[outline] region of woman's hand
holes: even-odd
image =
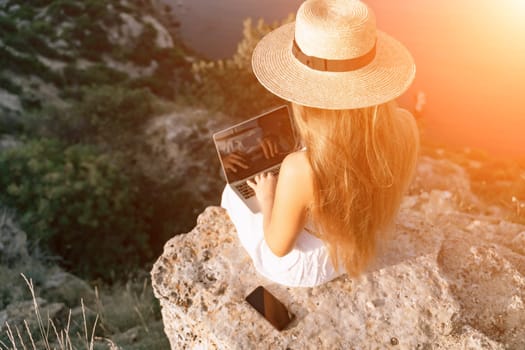
[[[247,183],[254,191],[263,212],[267,212],[271,211],[275,194],[275,190],[277,182],[277,178],[272,174],[268,172],[256,175],[253,181],[249,180]]]

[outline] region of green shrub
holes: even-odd
[[[46,6],[50,5],[54,0],[32,0],[32,4],[39,7]]]
[[[149,23],[144,25],[142,32],[135,41],[133,50],[130,53],[129,58],[135,63],[142,66],[145,66],[149,65],[152,59],[152,54],[155,50],[157,46],[156,47],[157,30]]]
[[[190,104],[203,103],[207,108],[221,111],[228,115],[242,119],[246,118],[272,106],[282,103],[284,102],[269,92],[259,84],[251,68],[251,56],[256,45],[265,34],[277,27],[280,23],[265,24],[261,19],[254,25],[250,19],[244,21],[243,38],[238,45],[237,51],[230,59],[214,61],[202,61],[194,63],[192,69],[197,78],[189,95],[185,97]],[[294,18],[290,16],[281,23],[290,22]]]
[[[116,25],[121,23],[121,17],[120,19],[118,8],[117,11],[111,12],[107,10],[108,0],[85,0],[83,2],[85,6],[84,12],[91,18],[95,18],[105,24],[110,25]],[[113,1],[113,6],[120,4],[120,1]]]
[[[48,16],[50,16],[58,23],[61,21],[66,20],[70,17],[76,17],[82,15],[83,9],[82,2],[78,2],[73,0],[56,0],[51,3],[48,7],[46,12]]]
[[[4,37],[8,35],[16,33],[18,29],[17,28],[16,22],[13,18],[5,16],[0,16],[0,33],[2,33],[2,37]]]
[[[37,30],[24,28],[25,29],[19,29],[16,33],[5,36],[4,40],[5,44],[15,49],[20,52],[28,53],[33,54],[42,54],[49,57],[59,58],[60,56],[55,51],[48,46],[46,41]]]
[[[23,2],[18,2],[17,5],[19,6],[17,10],[10,14],[12,16],[16,18],[31,21],[35,16],[35,10],[32,5],[28,5],[25,1]]]
[[[26,132],[31,135],[43,135],[57,137],[69,143],[101,143],[105,146],[109,145],[113,149],[126,149],[140,142],[140,133],[143,123],[159,111],[159,104],[155,96],[147,89],[133,89],[117,85],[94,85],[66,89],[61,96],[69,98],[71,105],[66,108],[60,108],[48,106],[40,113],[36,113],[26,125]],[[101,69],[101,80],[104,80]]]
[[[0,75],[0,86],[4,89],[13,94],[18,95],[22,93],[23,89],[17,84],[10,79],[2,75]]]
[[[85,85],[89,86],[98,85],[115,85],[127,80],[128,76],[127,74],[116,70],[102,64],[91,65],[84,69],[78,68],[74,65],[71,64],[64,67],[62,71],[64,84],[66,86],[81,86]]]
[[[0,47],[0,65],[4,70],[26,76],[37,75],[45,81],[56,85],[60,85],[62,78],[60,74],[54,72],[36,58],[37,57],[26,55],[15,55],[4,47]]]
[[[54,253],[63,257],[65,265],[73,271],[85,276],[109,278],[115,273],[122,272],[147,260],[151,253],[148,240],[146,220],[148,213],[142,210],[137,186],[133,184],[128,170],[119,168],[119,159],[101,154],[96,148],[86,145],[75,145],[67,147],[59,141],[44,139],[29,141],[24,145],[0,153],[0,188],[4,189],[0,195],[0,200],[8,206],[17,209],[22,227],[31,239],[40,241]]]
[[[44,20],[34,20],[31,24],[31,29],[32,31],[44,36],[47,38],[49,38],[53,36],[55,31],[52,25],[51,24]]]
[[[153,52],[153,57],[156,61],[158,65],[152,77],[158,82],[166,84],[163,90],[156,90],[152,88],[152,92],[167,99],[172,100],[183,93],[186,85],[193,80],[193,76],[191,72],[191,65],[186,59],[187,54],[182,47],[176,46],[172,48],[168,48],[158,49]],[[175,77],[172,79],[166,79],[166,77]]]
[[[19,114],[15,111],[7,110],[4,108],[0,107],[0,134],[12,134],[12,135],[20,133],[24,130],[24,124],[21,119]]]

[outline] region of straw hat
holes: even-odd
[[[415,76],[415,65],[412,56],[400,42],[376,29],[375,17],[372,11],[362,2],[355,0],[307,0],[300,6],[294,23],[284,25],[266,35],[257,45],[253,53],[252,62],[253,70],[260,83],[273,93],[286,100],[307,106],[328,109],[349,109],[366,107],[393,100],[407,90]]]

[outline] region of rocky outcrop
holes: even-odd
[[[34,243],[27,239],[25,232],[20,228],[13,211],[1,207],[0,202],[0,349],[79,349],[83,348],[106,349],[167,349],[168,341],[163,332],[163,326],[157,309],[153,307],[154,300],[151,290],[147,286],[144,271],[134,271],[134,278],[127,281],[125,285],[117,282],[114,286],[103,285],[93,288],[89,283],[57,266],[50,257],[36,247]]]
[[[88,305],[95,305],[96,301],[96,296],[92,287],[86,282],[80,278],[74,275],[55,267],[55,271],[51,271],[39,289],[41,297],[51,300],[59,300],[69,308],[73,308],[78,305],[80,299],[81,300]]]
[[[46,261],[34,247],[28,249],[28,242],[26,233],[20,228],[15,219],[13,212],[4,208],[0,208],[0,340],[5,342],[10,330],[14,332],[21,332],[23,337],[27,337],[26,330],[34,334],[40,330],[39,317],[49,326],[51,321],[59,329],[65,329],[72,321],[76,326],[78,321],[86,319],[87,324],[92,325],[98,316],[88,307],[81,307],[80,303],[85,303],[91,307],[96,304],[96,293],[88,283],[77,277]],[[44,348],[43,344],[37,345],[37,349]],[[9,343],[13,348],[17,348],[17,344]]]
[[[525,257],[523,253],[524,226],[508,222],[497,216],[477,215],[463,210],[465,200],[470,200],[473,208],[480,205],[470,191],[467,175],[450,163],[423,157],[411,195],[405,198],[390,239],[381,245],[376,262],[360,278],[354,279],[344,276],[321,286],[310,288],[288,288],[271,282],[256,273],[249,258],[240,245],[227,213],[219,207],[209,207],[199,216],[197,225],[190,233],[176,236],[167,242],[151,273],[155,294],[160,301],[166,333],[173,349],[189,348],[232,349],[355,349],[382,348],[421,349],[525,349]],[[258,285],[263,285],[281,300],[297,318],[286,330],[278,332],[244,301],[245,296]],[[444,190],[453,187],[455,192]]]
[[[18,260],[23,260],[28,258],[27,243],[27,235],[14,223],[13,216],[6,210],[0,210],[0,262],[3,265],[9,265]]]
[[[3,22],[0,32],[0,51],[4,62],[0,70],[0,116],[10,124],[16,125],[16,118],[28,118],[27,114],[43,105],[63,108],[69,106],[70,98],[64,98],[64,91],[74,88],[78,88],[77,84],[96,85],[110,83],[106,76],[118,74],[129,78],[152,79],[156,70],[161,64],[159,57],[155,57],[154,52],[173,49],[181,45],[174,36],[173,19],[164,9],[165,5],[158,1],[117,0],[107,4],[102,3],[51,1],[43,3],[30,3],[18,0],[0,1],[0,16]],[[150,56],[141,60],[134,59],[130,53],[135,51],[148,51]],[[172,79],[179,79],[173,75]]]

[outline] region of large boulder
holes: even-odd
[[[66,304],[69,308],[73,308],[81,303],[81,299],[87,305],[94,305],[96,301],[96,296],[94,291],[87,282],[69,273],[56,268],[42,284],[39,291],[39,295],[48,300],[59,301]]]
[[[209,207],[198,218],[197,226],[190,233],[176,236],[167,242],[151,273],[154,291],[161,304],[165,331],[173,349],[187,348],[232,349],[357,349],[380,348],[421,349],[525,349],[525,323],[524,292],[525,258],[516,246],[525,230],[524,226],[508,222],[498,217],[462,212],[464,198],[475,198],[470,192],[458,197],[452,192],[425,186],[404,200],[390,239],[382,242],[375,263],[359,278],[342,277],[315,288],[289,288],[273,283],[258,274],[239,242],[234,228],[225,211],[218,207]],[[287,306],[296,317],[288,329],[278,332],[245,302],[244,298],[258,285],[263,285]],[[469,187],[458,179],[456,191],[467,191]]]
[[[3,265],[10,265],[19,261],[23,261],[28,259],[27,242],[27,236],[14,221],[14,217],[7,209],[0,209],[0,263]]]
[[[7,324],[13,330],[18,328],[23,332],[25,329],[25,323],[27,323],[29,328],[33,331],[38,330],[38,318],[39,316],[44,325],[48,324],[48,320],[54,320],[66,324],[68,312],[64,304],[60,303],[51,303],[41,298],[35,298],[37,299],[23,301],[9,304],[6,309],[0,311],[0,333],[4,333],[7,328]],[[38,310],[38,316],[37,315],[36,310]]]

